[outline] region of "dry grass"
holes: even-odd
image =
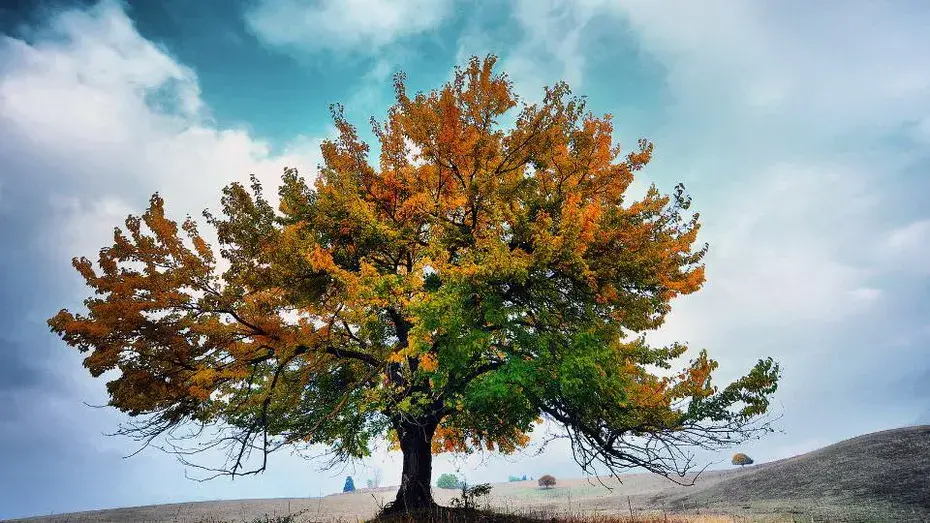
[[[736,523],[730,516],[681,516],[677,515],[631,516],[619,516],[551,515],[528,512],[513,514],[505,514],[489,511],[450,509],[442,507],[432,510],[416,512],[412,514],[397,515],[376,518],[368,523]]]
[[[661,502],[670,507],[680,504],[722,511],[736,507],[745,508],[754,513],[787,513],[823,521],[851,522],[866,521],[930,521],[930,426],[925,425],[890,430],[859,436],[799,456],[745,468],[745,472],[690,491],[669,492],[655,496],[650,502]]]
[[[490,511],[452,509],[445,507],[437,507],[436,509],[376,518],[366,523],[740,523],[758,520],[722,515],[677,515],[659,514],[648,516],[620,516],[552,515],[530,512],[515,514],[503,514]],[[247,523],[314,523],[311,516],[308,520],[301,513],[274,517],[266,515]],[[206,519],[197,523],[232,523],[216,519]],[[334,523],[354,523],[361,520],[340,520]]]
[[[533,481],[496,484],[483,507],[497,512],[496,518],[477,521],[514,523],[529,518],[550,523],[689,522],[699,523],[864,522],[930,522],[930,432],[930,426],[911,427],[861,436],[803,455],[776,462],[737,469],[708,472],[700,477],[694,487],[680,487],[652,474],[625,474],[622,484],[610,479],[603,479],[613,490],[606,489],[595,480],[561,479],[555,488],[542,490]],[[395,498],[396,486],[314,498],[219,501],[125,508],[30,518],[29,523],[358,523],[376,515],[379,508]],[[438,504],[447,506],[459,491],[438,489],[433,493]],[[281,514],[300,514],[289,520]]]

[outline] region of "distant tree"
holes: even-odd
[[[550,488],[556,484],[556,479],[551,475],[547,474],[540,477],[538,481],[539,486],[547,489]]]
[[[110,405],[128,414],[128,423],[118,431],[148,445],[158,435],[171,439],[163,445],[184,461],[218,446],[229,460],[214,467],[190,464],[219,475],[257,474],[265,469],[268,453],[291,446],[327,445],[336,463],[369,456],[373,442],[389,437],[403,454],[403,468],[393,510],[434,506],[430,488],[433,453],[490,450],[509,453],[530,443],[529,432],[545,418],[567,429],[575,459],[587,473],[602,465],[613,474],[638,467],[672,479],[681,478],[695,464],[690,448],[728,448],[767,427],[752,422],[766,413],[780,370],[771,359],[762,360],[732,384],[719,386],[710,379],[718,364],[704,351],[696,352],[680,372],[659,376],[654,368],[670,369],[688,351],[686,345],[650,346],[644,336],[662,325],[676,297],[692,294],[705,284],[704,247],[697,243],[700,222],[682,185],[665,195],[654,185],[638,196],[627,191],[653,156],[653,145],[644,139],[625,152],[615,142],[611,115],[593,115],[564,82],[546,89],[538,103],[523,103],[508,76],[494,72],[496,57],[471,58],[442,88],[409,95],[403,74],[394,78],[395,105],[372,127],[378,158],[337,104],[331,109],[339,136],[322,142],[320,172],[309,182],[294,169],[285,169],[275,202],[265,197],[261,183],[227,185],[216,213],[205,213],[206,222],[216,229],[218,245],[208,246],[193,217],[180,223],[169,218],[163,198],[154,194],[145,213],[129,216],[94,262],[83,256],[72,261],[92,291],[79,311],[62,310],[48,321],[53,332],[86,356],[83,365],[95,377],[106,377]],[[189,437],[182,425],[215,439],[209,444]]]
[[[512,475],[508,477],[508,481],[511,482],[516,482],[521,481],[521,477],[519,476],[514,476]]]
[[[521,481],[525,481],[527,480],[527,476],[525,475],[523,475]]]
[[[743,453],[735,453],[732,459],[732,464],[741,466],[750,465],[755,462],[747,455]]]
[[[343,490],[344,493],[349,492],[354,492],[355,488],[353,480],[351,476],[347,476]]]
[[[446,473],[439,476],[437,483],[437,487],[443,489],[456,489],[461,487],[463,483],[453,474]]]
[[[377,488],[380,486],[381,478],[381,469],[375,469],[373,473],[373,477],[366,480],[366,484],[368,489]]]

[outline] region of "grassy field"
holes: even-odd
[[[265,515],[273,517],[301,512],[299,521],[342,522],[354,522],[374,517],[382,506],[394,499],[396,488],[388,487],[375,490],[360,489],[353,493],[331,495],[319,498],[264,499],[186,503],[123,508],[54,516],[45,516],[23,520],[33,523],[62,523],[66,522],[111,523],[145,522],[154,523],[211,523],[252,521]],[[485,502],[489,508],[506,513],[518,513],[538,515],[561,515],[591,516],[624,513],[629,516],[629,503],[633,504],[634,514],[647,513],[649,497],[663,492],[670,493],[682,488],[651,474],[635,474],[625,479],[622,485],[611,479],[602,480],[614,490],[608,490],[593,480],[579,479],[561,480],[555,488],[541,489],[533,481],[496,484]],[[437,502],[447,506],[460,492],[453,490],[435,489],[434,494]],[[738,471],[724,471],[702,475],[698,484],[714,482],[731,476]]]
[[[651,474],[627,474],[622,484],[612,479],[603,479],[609,490],[592,479],[560,479],[555,488],[541,489],[532,481],[495,484],[485,506],[499,513],[517,515],[524,518],[469,520],[519,522],[530,516],[546,522],[557,516],[565,523],[637,521],[684,523],[787,522],[930,521],[930,426],[919,426],[863,435],[810,453],[770,463],[702,474],[693,487],[682,487]],[[34,523],[215,523],[265,521],[286,521],[280,516],[299,514],[286,523],[321,522],[359,522],[375,517],[381,507],[395,497],[394,487],[314,498],[221,501],[125,508],[18,520]],[[447,506],[458,491],[435,489],[436,501]],[[453,519],[436,519],[445,523],[460,521]]]
[[[778,512],[803,514],[829,521],[930,521],[930,425],[891,430],[860,436],[799,456],[747,468],[746,473],[688,492],[671,492],[658,495],[652,501],[674,506],[678,503],[699,507],[721,509],[748,507],[752,513],[769,513]]]

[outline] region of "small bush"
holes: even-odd
[[[629,515],[623,516],[613,516],[555,515],[545,511],[534,511],[526,510],[510,514],[495,513],[483,510],[442,507],[437,506],[429,509],[421,509],[406,513],[400,513],[380,516],[367,523],[632,523],[695,523],[694,517],[682,517],[670,515],[644,516],[631,519]],[[708,523],[735,523],[737,520],[727,517],[699,519]]]
[[[367,523],[631,523],[630,516],[591,516],[575,515],[557,516],[544,511],[536,511],[526,510],[510,514],[497,513],[483,510],[443,507],[437,506],[430,509],[421,509],[405,513],[378,516]],[[311,523],[316,519],[298,518],[309,511],[304,510],[294,514],[275,516],[267,515],[249,520],[248,523]],[[664,516],[643,516],[631,521],[638,523],[694,523],[694,518],[666,515]],[[197,523],[236,523],[241,520],[234,521],[218,518],[208,518],[197,521]],[[700,520],[703,521],[725,523],[734,523],[738,520],[727,517]]]
[[[732,459],[732,464],[741,466],[750,465],[755,462],[747,455],[743,453],[735,453]]]
[[[467,510],[477,508],[477,498],[486,496],[491,493],[492,487],[488,484],[480,484],[469,487],[468,488],[463,482],[460,487],[462,492],[460,496],[451,500],[451,506],[454,508],[459,508]]]
[[[268,516],[267,514],[263,517],[257,518],[252,520],[251,523],[295,523],[299,520],[297,518],[304,513],[308,511],[306,510],[292,514],[277,516]]]
[[[248,521],[248,523],[297,523],[307,521],[303,519],[298,518],[309,511],[305,509],[291,514],[283,515],[270,515],[266,514]],[[226,520],[215,518],[198,519],[197,523],[233,523]]]
[[[556,479],[551,475],[547,474],[540,477],[538,481],[539,486],[547,489],[550,488],[556,484]]]
[[[438,479],[436,484],[438,488],[445,489],[457,489],[462,487],[462,482],[458,479],[456,475],[447,473],[441,475]]]

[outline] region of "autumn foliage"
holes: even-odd
[[[750,465],[755,462],[747,455],[743,453],[735,453],[732,459],[732,464],[741,466]]]
[[[125,432],[147,440],[191,422],[224,431],[219,441],[236,447],[219,473],[242,474],[250,452],[265,454],[288,445],[324,444],[337,460],[367,456],[373,442],[385,436],[404,452],[404,474],[397,500],[413,506],[429,503],[430,452],[512,451],[527,445],[531,429],[545,418],[565,428],[579,463],[588,468],[598,463],[614,470],[639,466],[666,476],[692,467],[681,447],[735,444],[767,409],[779,372],[771,359],[760,361],[747,375],[719,390],[710,378],[717,365],[702,349],[678,372],[668,371],[687,346],[652,347],[641,335],[662,325],[673,298],[698,291],[703,283],[705,246],[695,247],[700,224],[681,185],[668,196],[651,186],[639,200],[626,196],[632,180],[653,156],[653,145],[643,139],[628,153],[613,142],[612,116],[595,116],[561,83],[547,89],[540,104],[520,104],[506,76],[494,73],[495,58],[472,59],[442,88],[410,97],[402,74],[395,78],[396,102],[383,122],[371,122],[379,147],[377,162],[338,106],[332,112],[340,137],[322,144],[323,166],[310,183],[294,169],[284,169],[275,208],[254,179],[250,188],[234,182],[223,190],[220,214],[204,213],[218,234],[219,248],[206,245],[194,220],[174,222],[157,194],[141,216],[130,216],[96,260],[76,258],[73,263],[93,292],[83,312],[60,311],[48,324],[66,343],[87,354],[84,364],[93,376],[119,371],[107,384],[111,405],[140,420]],[[498,119],[520,105],[513,128],[501,129]]]

